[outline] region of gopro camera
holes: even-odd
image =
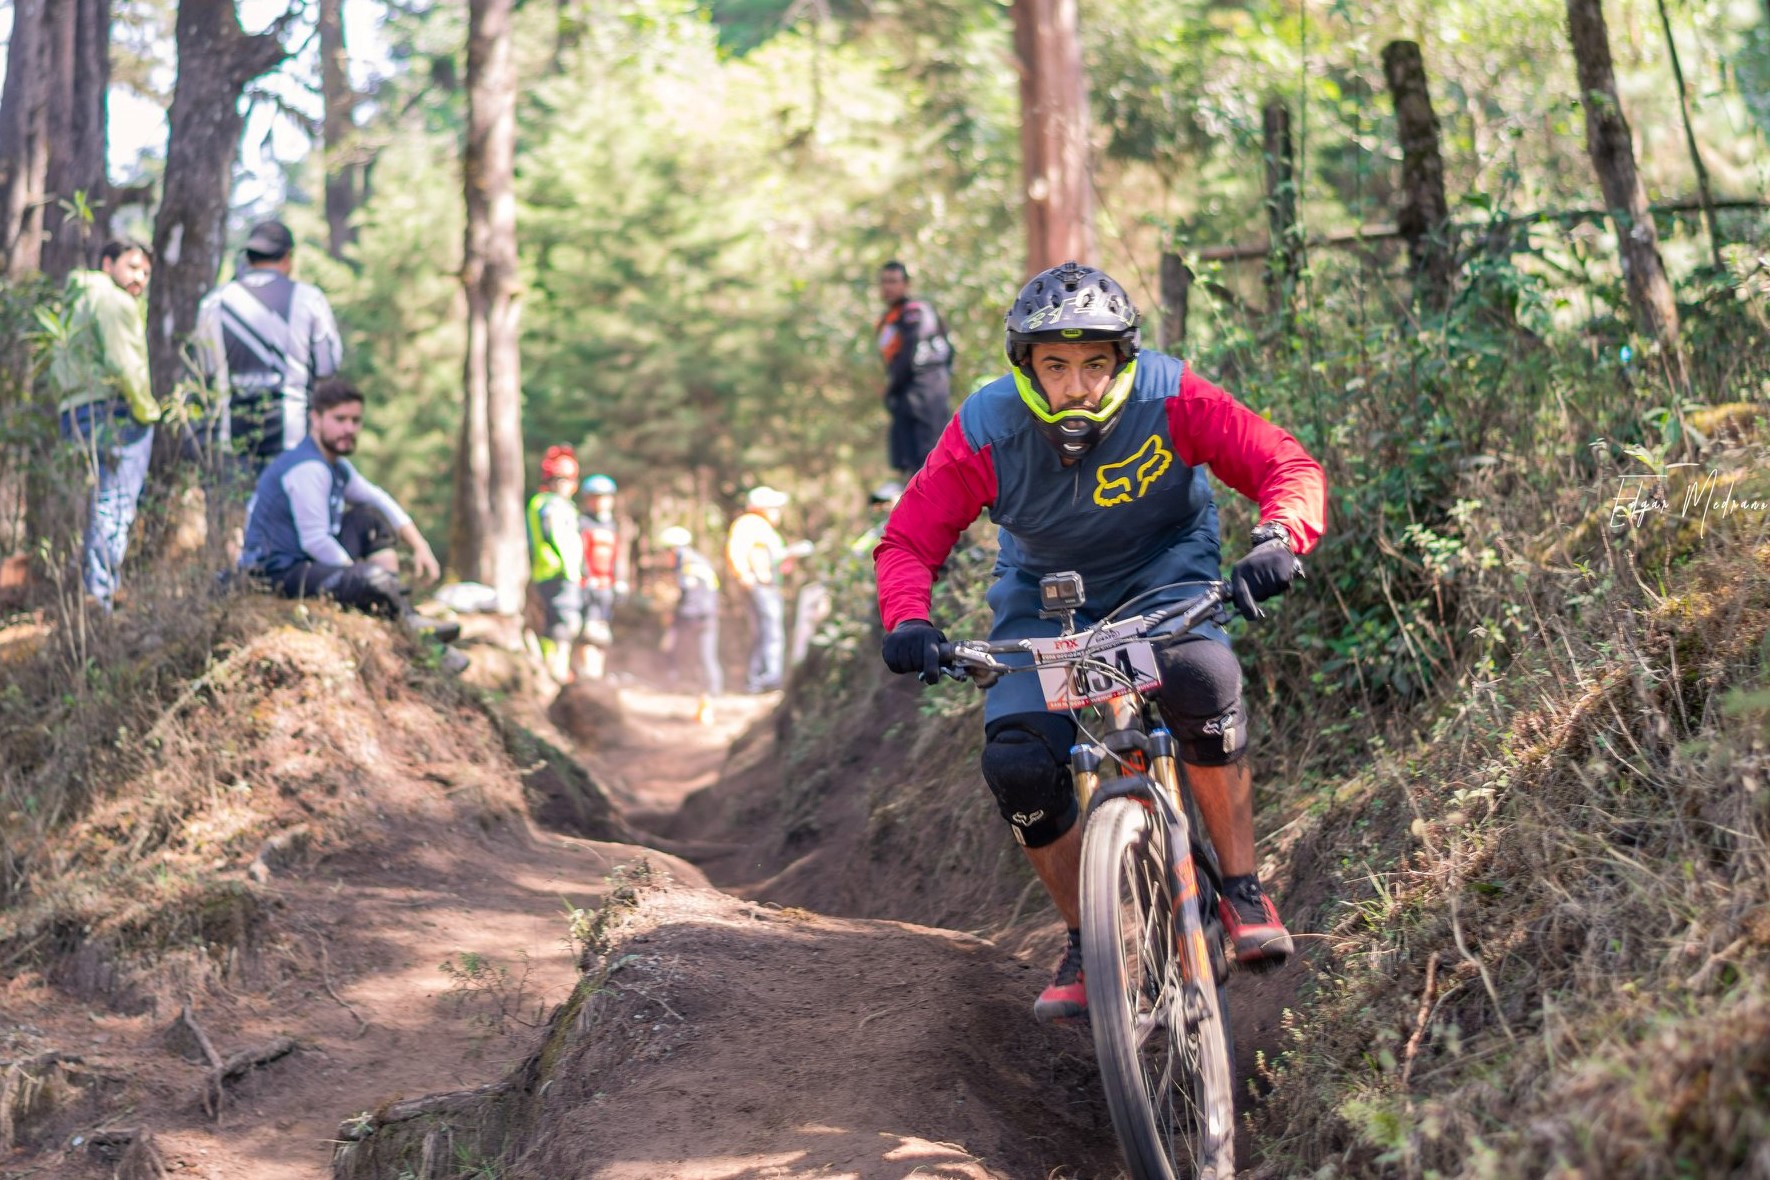
[[[1048,574],[1040,579],[1039,586],[1042,617],[1069,617],[1086,602],[1083,580],[1079,573],[1071,571]]]

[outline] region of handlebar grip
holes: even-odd
[[[956,645],[950,642],[943,642],[937,647],[939,661],[943,665],[947,665],[952,662],[956,649]]]

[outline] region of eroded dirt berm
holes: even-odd
[[[58,668],[60,636],[45,623],[15,625],[0,637],[9,682],[4,779],[9,796],[60,808],[71,819],[34,828],[21,813],[7,815],[7,867],[24,875],[0,908],[0,1177],[204,1176],[219,1180],[311,1180],[328,1175],[339,1120],[401,1097],[496,1076],[519,1046],[518,1037],[578,983],[567,911],[598,906],[617,873],[639,856],[687,887],[701,880],[696,869],[659,852],[591,838],[627,832],[594,781],[560,750],[495,714],[478,693],[443,676],[388,626],[365,618],[248,598],[197,608],[215,617],[183,622],[134,616],[105,636],[106,694],[37,696]]]
[[[605,907],[585,976],[526,1061],[495,1085],[391,1106],[342,1132],[358,1139],[339,1150],[339,1180],[458,1175],[611,1180],[734,1180],[765,1177],[1108,1177],[1118,1174],[1081,1032],[1041,1029],[1025,1016],[1029,971],[980,938],[889,922],[843,920],[749,903],[644,873]]]

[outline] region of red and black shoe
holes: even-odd
[[[1080,932],[1071,930],[1069,934],[1064,953],[1056,969],[1052,983],[1043,990],[1034,1005],[1034,1016],[1042,1023],[1085,1017],[1087,1010]]]
[[[1219,912],[1236,960],[1244,965],[1260,969],[1277,967],[1293,952],[1294,945],[1272,902],[1263,892],[1255,875],[1224,881],[1224,895],[1219,900]]]

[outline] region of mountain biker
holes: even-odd
[[[615,479],[605,474],[592,474],[584,479],[579,491],[579,528],[584,554],[584,613],[585,639],[591,644],[604,648],[612,642],[612,623],[614,602],[618,591],[624,590],[624,582],[618,575],[620,548],[619,530],[614,514],[615,497],[618,489]]]
[[[579,465],[572,447],[556,444],[547,449],[540,466],[541,487],[527,505],[526,515],[531,563],[530,579],[531,625],[539,640],[542,657],[550,675],[561,686],[572,679],[572,650],[583,628],[584,554],[578,512],[571,498],[578,485]]]
[[[1087,602],[1076,623],[1082,627],[1148,589],[1220,577],[1219,520],[1205,470],[1260,505],[1261,521],[1231,575],[1234,603],[1245,618],[1263,617],[1257,603],[1285,591],[1325,526],[1324,472],[1298,442],[1172,357],[1139,350],[1138,312],[1121,285],[1097,269],[1070,262],[1037,275],[1022,290],[1005,317],[1006,350],[1011,372],[975,393],[962,406],[893,511],[875,557],[886,661],[891,670],[937,682],[942,632],[930,622],[931,582],[962,531],[986,508],[999,528],[1000,552],[988,601],[993,610],[992,641],[1057,635],[1059,623],[1039,617],[1039,577],[1073,569],[1084,576]],[[1270,965],[1290,954],[1293,941],[1257,880],[1240,668],[1221,628],[1207,624],[1161,652],[1162,685],[1157,693],[1225,877],[1220,912],[1239,961]],[[1069,940],[1052,982],[1034,1006],[1041,1021],[1077,1016],[1086,1011],[1079,937],[1080,817],[1066,765],[1077,728],[1069,715],[1047,712],[1035,678],[1012,674],[988,688],[982,775],[1069,929]],[[1194,586],[1178,586],[1139,601],[1147,611],[1194,596]]]
[[[393,543],[395,536],[413,550],[413,574],[420,581],[434,581],[441,575],[434,553],[410,517],[390,495],[358,473],[345,457],[354,452],[362,421],[364,395],[348,381],[335,377],[320,381],[312,392],[301,442],[271,461],[260,476],[250,503],[239,567],[266,581],[283,597],[300,598],[323,594],[348,607],[401,620],[412,631],[430,634],[445,643],[459,636],[460,624],[427,620],[412,609],[400,587]]]

